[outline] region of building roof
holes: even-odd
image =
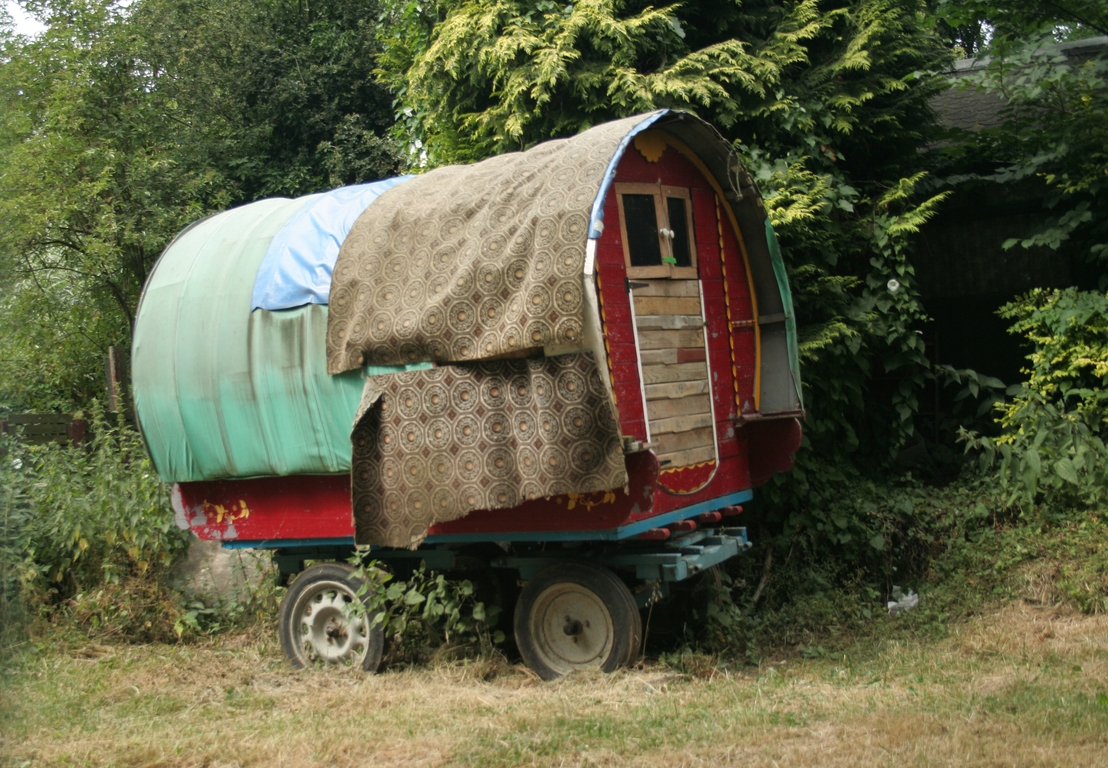
[[[949,128],[976,131],[996,127],[1004,122],[1002,111],[1008,101],[995,93],[972,87],[967,81],[970,76],[980,72],[992,63],[993,57],[987,56],[956,61],[948,74],[951,86],[931,99],[931,105],[939,115],[941,124]],[[1100,36],[1040,48],[1033,56],[1050,56],[1063,55],[1073,63],[1108,54],[1108,36]]]

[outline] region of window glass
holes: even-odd
[[[667,197],[669,228],[673,231],[674,235],[671,241],[673,258],[677,267],[690,267],[692,263],[689,242],[688,219],[686,213],[686,202],[683,198]]]
[[[624,194],[622,198],[631,267],[661,265],[661,254],[658,233],[658,227],[654,196],[643,194]]]

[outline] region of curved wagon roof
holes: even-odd
[[[663,110],[602,125],[578,135],[479,163],[299,198],[262,200],[198,221],[179,235],[165,251],[149,278],[136,318],[132,357],[136,415],[158,471],[166,481],[347,472],[351,464],[350,431],[367,376],[458,361],[476,361],[541,347],[549,354],[597,349],[597,328],[590,328],[589,277],[594,268],[595,241],[603,230],[604,201],[623,153],[635,136],[650,128],[667,132],[679,142],[715,187],[742,239],[760,317],[764,319],[760,340],[760,413],[795,413],[801,406],[791,303],[783,266],[756,187],[729,145],[710,125],[688,114]],[[496,319],[458,333],[433,323],[460,300]],[[402,296],[369,289],[390,284],[390,270],[418,270],[427,278]],[[557,268],[541,262],[549,255]]]

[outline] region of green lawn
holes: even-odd
[[[287,667],[275,644],[247,636],[225,637],[211,645],[171,646],[82,645],[58,647],[29,657],[5,681],[0,719],[0,761],[12,765],[226,766],[243,765],[640,765],[849,766],[857,765],[1108,766],[1108,615],[1089,616],[1018,602],[955,627],[942,640],[888,640],[824,659],[769,659],[760,666],[728,671],[699,661],[694,675],[655,662],[612,675],[584,674],[545,684],[524,669],[499,662],[442,663],[426,668],[364,676],[350,669],[297,672]]]

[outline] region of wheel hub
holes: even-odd
[[[536,649],[546,665],[563,675],[577,667],[600,665],[611,652],[615,631],[610,613],[598,596],[581,585],[566,582],[550,586],[539,595],[529,618],[531,636],[535,639]]]
[[[344,588],[333,584],[322,584],[306,596],[300,615],[301,637],[301,648],[307,661],[321,661],[325,663],[356,662],[363,657],[368,647],[368,619],[351,614],[355,597]]]

